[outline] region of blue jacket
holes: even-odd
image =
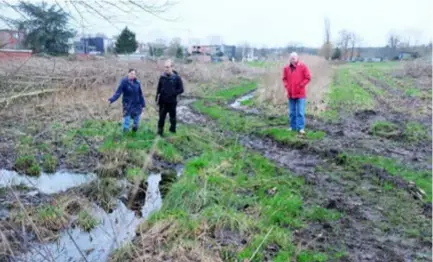
[[[128,115],[132,116],[141,115],[142,111],[145,106],[145,102],[142,91],[140,82],[136,79],[131,81],[126,77],[121,80],[118,88],[114,95],[109,99],[110,103],[114,102],[123,94],[122,98],[123,110],[123,114],[124,116]]]

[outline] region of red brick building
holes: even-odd
[[[17,30],[4,29],[0,29],[0,49],[22,49],[22,44],[24,40],[24,33]]]
[[[24,50],[6,49],[0,49],[0,61],[11,60],[17,60],[22,59],[24,60],[30,58],[32,55],[32,50]]]

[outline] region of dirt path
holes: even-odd
[[[431,241],[424,236],[431,236],[429,218],[424,215],[430,209],[421,202],[414,199],[408,190],[396,190],[388,191],[384,190],[384,184],[391,183],[403,189],[408,189],[408,184],[399,178],[390,176],[383,170],[366,165],[363,170],[353,170],[345,168],[344,164],[338,167],[333,159],[324,157],[324,153],[340,152],[348,145],[343,141],[348,138],[342,135],[343,142],[336,144],[336,137],[328,141],[319,142],[315,150],[311,148],[297,149],[281,145],[271,140],[247,135],[243,135],[227,132],[226,136],[239,136],[239,143],[246,147],[259,152],[280,166],[289,170],[295,175],[304,177],[306,182],[312,186],[314,192],[308,192],[304,195],[306,203],[320,206],[329,209],[333,209],[343,213],[343,218],[335,223],[319,222],[310,225],[305,229],[298,232],[295,236],[295,241],[302,246],[309,243],[312,248],[323,252],[341,250],[346,252],[345,261],[428,261],[424,254],[429,254],[431,247]],[[406,233],[414,227],[421,235],[414,237]],[[405,218],[395,223],[391,222],[401,215]],[[202,116],[196,112],[194,118],[199,120]],[[358,122],[365,121],[365,115],[357,115],[362,119]],[[213,128],[217,129],[217,125],[213,124]],[[353,138],[359,139],[359,134]]]

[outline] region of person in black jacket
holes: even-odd
[[[159,108],[158,135],[163,135],[165,120],[168,112],[170,119],[170,126],[169,131],[172,133],[176,133],[176,115],[177,97],[184,92],[183,83],[181,78],[176,71],[173,70],[173,65],[170,59],[165,62],[165,68],[163,74],[160,76],[157,89],[156,98],[155,97],[157,104]]]

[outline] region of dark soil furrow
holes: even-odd
[[[409,241],[402,231],[396,232],[391,236],[386,232],[378,229],[375,223],[379,221],[387,221],[388,219],[378,207],[370,204],[372,196],[355,194],[352,189],[360,182],[347,181],[330,171],[334,169],[341,170],[342,173],[349,172],[334,164],[337,156],[340,151],[319,145],[315,146],[309,146],[299,149],[293,149],[275,142],[270,139],[265,139],[244,135],[239,135],[239,143],[246,147],[259,152],[282,168],[288,169],[296,175],[302,176],[308,184],[312,186],[314,192],[310,192],[305,195],[305,203],[314,204],[330,209],[335,209],[344,213],[343,219],[335,223],[328,222],[311,224],[307,228],[296,233],[294,237],[299,244],[313,242],[313,248],[322,251],[341,249],[347,251],[344,261],[411,261],[416,258],[418,253],[428,252],[431,247],[431,242]],[[369,167],[360,173],[356,171],[353,175],[361,182],[364,187],[373,192],[381,190],[383,183],[391,183],[407,192],[410,192],[408,183],[398,178],[391,176],[384,171]],[[404,193],[404,198],[418,208],[414,209],[414,216],[422,215],[424,208],[422,203],[414,200],[410,193]],[[328,166],[327,171],[320,171],[320,166],[324,167]],[[223,131],[229,136],[238,135]]]

